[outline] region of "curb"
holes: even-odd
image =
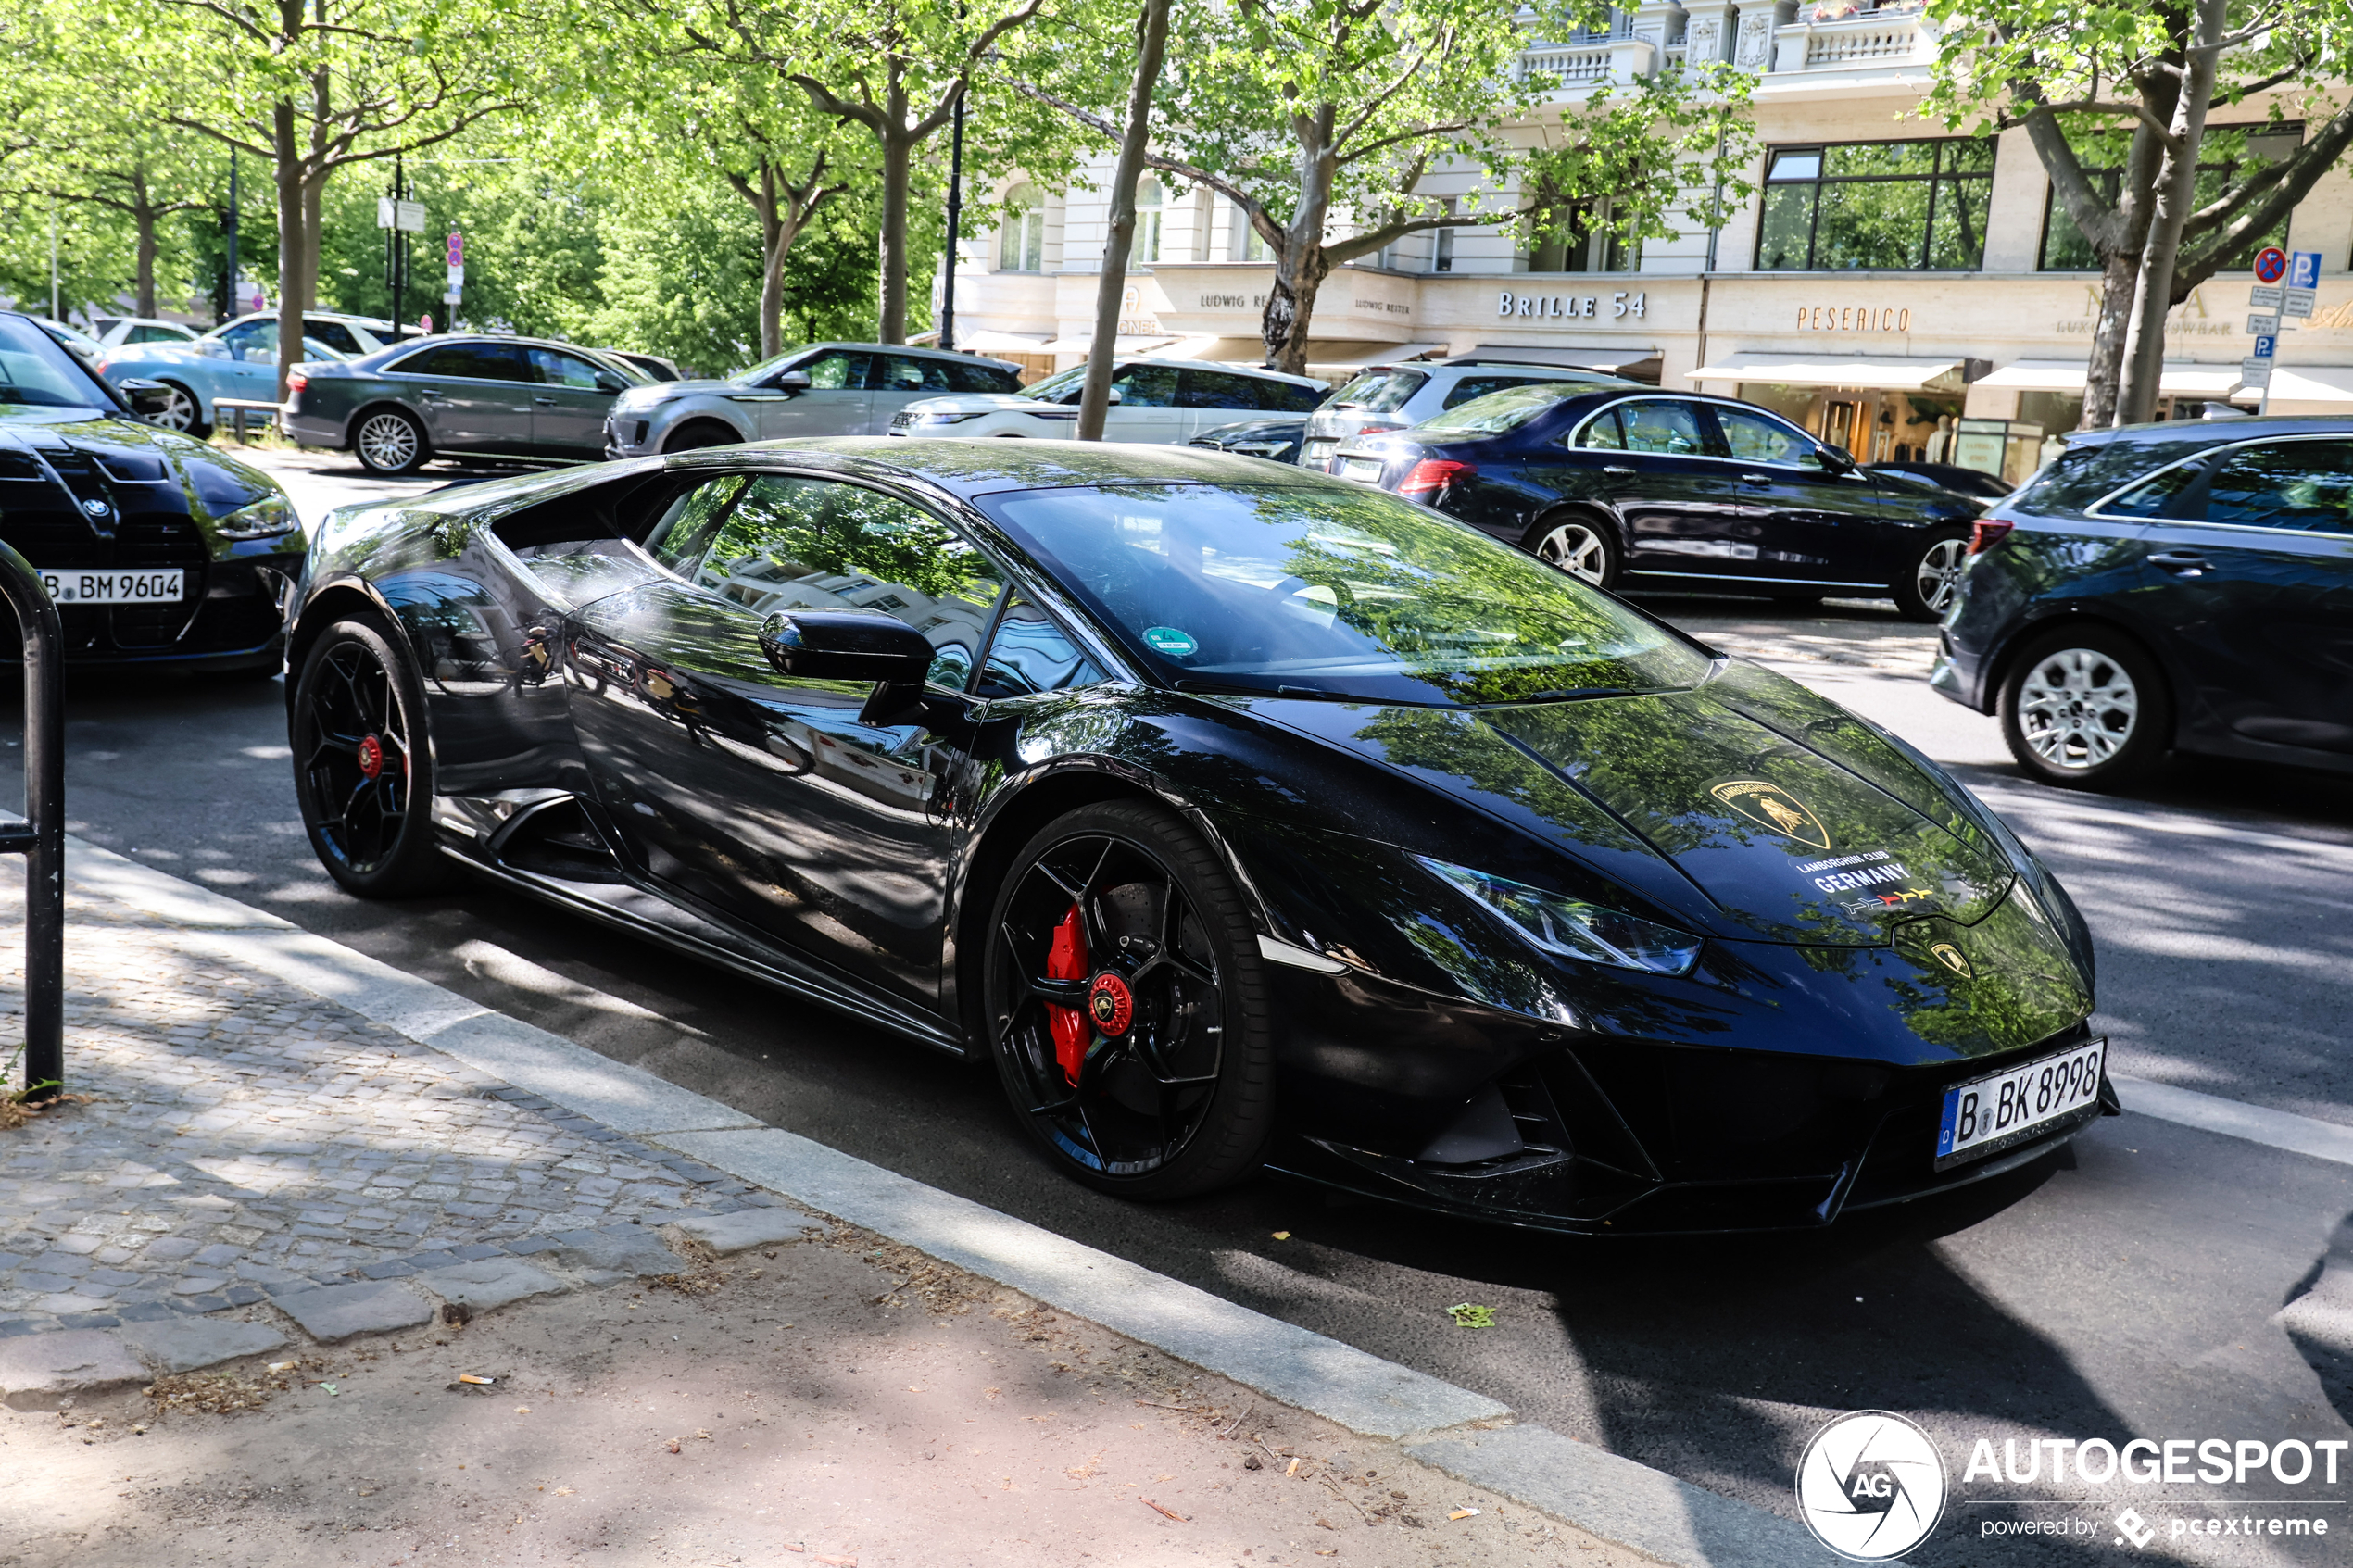
[[[1802,1525],[1534,1424],[1513,1424],[1507,1406],[792,1134],[467,998],[221,895],[69,835],[66,886],[113,899],[168,922],[156,934],[195,951],[257,967],[516,1087],[818,1211],[874,1232],[1365,1436],[1397,1440],[1416,1460],[1679,1568],[1780,1568],[1833,1561]]]

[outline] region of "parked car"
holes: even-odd
[[[1332,395],[1310,416],[1301,460],[1306,466],[1325,470],[1344,440],[1360,434],[1407,429],[1450,408],[1502,390],[1539,383],[1579,383],[1606,387],[1640,385],[1600,372],[1555,367],[1501,363],[1491,357],[1466,356],[1445,359],[1366,367]]]
[[[97,340],[82,331],[69,324],[48,317],[29,317],[31,320],[86,364],[96,368],[104,357],[104,349]]]
[[[1299,416],[1278,416],[1214,426],[1192,436],[1188,445],[1293,464],[1298,462],[1308,420]]]
[[[290,379],[285,429],[302,445],[351,450],[365,469],[385,476],[409,473],[438,457],[456,455],[585,461],[603,457],[608,414],[620,394],[654,385],[628,363],[571,345],[504,335],[451,334],[416,340],[346,362],[306,365]]]
[[[913,401],[946,392],[990,393],[1018,389],[1020,368],[1010,362],[905,345],[829,343],[794,349],[721,380],[681,380],[635,390],[615,403],[606,432],[606,455],[617,458],[789,437],[885,433],[899,412]]]
[[[1327,395],[1324,383],[1236,366],[1126,357],[1114,365],[1103,439],[1116,443],[1183,444],[1201,431],[1252,416],[1308,413]],[[1016,393],[934,398],[911,405],[890,422],[889,433],[896,436],[1019,437],[1067,438],[1075,427],[1085,374],[1083,364],[1043,379]]]
[[[217,398],[275,402],[278,395],[278,316],[271,312],[244,316],[185,344],[152,343],[121,345],[107,350],[98,368],[108,380],[145,379],[158,381],[174,392],[169,408],[157,417],[159,424],[203,439],[218,421]],[[396,340],[392,323],[374,319],[315,311],[305,316],[305,358],[327,361],[367,355]]]
[[[1981,712],[1996,713],[2011,753],[2031,775],[2058,785],[2111,790],[2144,775],[2171,749],[2353,772],[2353,421],[2338,417],[2169,422],[2070,435],[2068,446],[2033,482],[1981,519],[1930,682],[1942,694]]]
[[[2019,486],[1998,475],[1953,464],[1919,461],[1897,461],[1869,465],[1870,473],[1912,478],[1958,495],[1988,501],[1999,499],[2011,494]]]
[[[1791,680],[1712,652],[1635,608],[1417,506],[1301,470],[1180,446],[851,439],[776,443],[514,479],[331,515],[296,616],[288,709],[297,809],[323,869],[357,897],[414,897],[463,868],[569,913],[991,1070],[1042,1160],[1071,1181],[1133,1200],[1176,1199],[1245,1180],[1262,1162],[1453,1216],[1592,1235],[1823,1227],[1843,1213],[1940,1194],[2048,1156],[2116,1102],[2095,1035],[2091,939],[2064,890],[1994,815],[1938,767]]]
[[[684,379],[684,372],[676,362],[665,358],[643,352],[605,347],[597,351],[605,357],[622,360],[637,370],[650,382],[676,382]]]
[[[1604,587],[1719,591],[1811,600],[1830,594],[1891,596],[1907,619],[1933,621],[1949,602],[1979,504],[1908,481],[1872,478],[1848,457],[1763,408],[1723,397],[1662,392],[1639,385],[1543,382],[1491,394],[1443,412],[1405,433],[1356,436],[1340,446],[1331,471],[1424,501]]]
[[[160,319],[98,317],[93,322],[94,337],[103,348],[131,347],[151,343],[178,344],[193,343],[200,336],[196,329],[179,322]]]
[[[284,609],[303,570],[307,543],[295,509],[274,479],[198,441],[145,422],[164,399],[164,388],[147,382],[107,383],[62,348],[31,317],[0,312],[0,535],[42,573],[58,608],[68,661],[76,665],[164,665],[267,676],[282,664]],[[13,641],[0,654],[14,660]]]

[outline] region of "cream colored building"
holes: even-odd
[[[1337,270],[1325,284],[1312,322],[1311,370],[1334,378],[1363,363],[1498,347],[1770,403],[1869,460],[1955,452],[1939,419],[1965,420],[1962,458],[1975,467],[2032,468],[2040,434],[2074,428],[2099,286],[2070,223],[2052,215],[2049,183],[2022,130],[1977,144],[1915,117],[1936,46],[1933,24],[1912,6],[1653,2],[1620,15],[1611,34],[1530,48],[1521,66],[1562,79],[1561,103],[1679,58],[1724,59],[1758,73],[1754,116],[1763,153],[1749,176],[1761,191],[1720,232],[1694,232],[1620,256],[1600,241],[1533,256],[1508,229],[1471,227],[1412,236],[1380,257]],[[1016,358],[1040,371],[1078,362],[1088,340],[1107,220],[1108,157],[1087,189],[1055,194],[1015,184],[973,195],[1008,217],[999,229],[961,247],[956,301],[959,346]],[[1258,362],[1258,320],[1273,270],[1230,202],[1151,181],[1122,324],[1122,349],[1184,358]],[[2323,257],[2317,314],[2283,336],[2271,392],[2272,411],[2353,413],[2353,173],[2340,166],[2296,210],[2283,243]],[[2240,388],[2251,274],[2220,273],[2174,313],[2164,389],[2169,415],[2257,395]],[[2217,126],[2259,125],[2269,107],[2259,100],[2216,112]],[[1426,182],[1429,194],[1460,198],[1473,184],[1470,174]],[[1514,134],[1533,144],[1548,127],[1530,122]]]

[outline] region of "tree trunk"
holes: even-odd
[[[1292,241],[1277,262],[1276,276],[1262,321],[1262,335],[1267,349],[1266,367],[1291,375],[1304,375],[1313,312],[1320,288],[1330,270],[1320,243],[1299,244],[1294,225]]]
[[[157,311],[155,274],[158,245],[157,232],[160,215],[158,207],[148,200],[144,169],[134,174],[132,212],[135,228],[135,312],[145,318],[155,318]]]
[[[2078,427],[2081,431],[2107,430],[2117,422],[2118,395],[2131,321],[2134,282],[2139,271],[2141,254],[2138,247],[2118,249],[2105,259],[2099,311],[2087,368],[2085,401]]]
[[[764,361],[782,352],[781,322],[784,265],[791,238],[780,218],[776,171],[774,165],[763,160],[760,171],[759,199],[753,203],[761,223],[762,245],[762,279],[759,308],[760,358]]]
[[[296,105],[282,99],[272,107],[273,175],[277,207],[279,321],[277,401],[285,400],[287,374],[302,357],[303,331],[302,280],[305,274],[306,194],[302,155],[297,137]]]
[[[879,281],[877,343],[897,344],[905,342],[906,318],[908,191],[912,144],[899,126],[903,122],[903,114],[878,136],[881,156],[882,193],[878,247]]]
[[[1163,64],[1171,0],[1145,0],[1137,24],[1139,48],[1113,183],[1110,226],[1099,277],[1096,310],[1076,434],[1079,440],[1101,440],[1108,409],[1120,309],[1136,227],[1136,194],[1149,144],[1151,107]],[[950,265],[954,265],[951,235]]]
[[[2136,282],[2132,331],[2126,352],[2119,410],[2120,423],[2143,423],[2154,420],[2160,388],[2173,274],[2184,225],[2196,204],[2196,167],[2218,71],[2220,51],[2213,46],[2221,37],[2226,24],[2226,0],[2197,0],[2187,50],[2182,62],[2181,84],[2169,119],[2170,144],[2164,146],[2152,206],[2150,228]]]

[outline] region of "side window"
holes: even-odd
[[[1679,456],[1711,456],[1708,442],[1700,426],[1694,405],[1676,400],[1659,399],[1620,405],[1619,411],[1626,449],[1630,452]]]
[[[1600,450],[1621,451],[1625,449],[1625,441],[1617,408],[1604,410],[1590,421],[1574,444],[1580,448]]]
[[[598,369],[585,360],[574,356],[534,345],[526,351],[536,380],[541,383],[591,391],[598,389]]]
[[[346,356],[357,357],[367,351],[347,325],[339,321],[306,318],[305,322],[305,337],[325,345]]]
[[[2353,533],[2353,442],[2315,440],[2279,443],[2248,447],[2234,453],[2213,472],[2205,510],[2207,522],[2342,534]]]
[[[743,475],[730,475],[704,482],[676,497],[661,511],[645,540],[645,549],[665,569],[683,577],[692,577],[747,483]]]
[[[1319,386],[1311,387],[1263,380],[1259,384],[1261,401],[1258,406],[1270,411],[1306,413],[1320,408],[1329,395],[1328,389]]]
[[[521,353],[514,345],[477,343],[448,344],[402,362],[399,368],[403,372],[465,379],[521,382],[530,378]]]
[[[1003,583],[995,564],[940,520],[908,502],[852,484],[786,475],[761,475],[751,480],[724,516],[707,550],[682,575],[758,615],[796,608],[866,610],[891,615],[922,632],[937,652],[930,680],[961,690],[966,683]]]
[[[888,355],[879,357],[880,378],[874,383],[874,390],[900,393],[919,392],[948,392],[952,390],[945,364],[941,361],[910,356]]]
[[[951,391],[961,393],[984,393],[1013,394],[1020,391],[1021,383],[1017,373],[995,366],[950,361],[946,368]]]
[[[1121,370],[1113,382],[1113,387],[1120,392],[1123,404],[1127,407],[1156,408],[1173,407],[1176,403],[1177,372],[1174,368],[1162,366],[1132,365]]]
[[[1713,410],[1732,456],[1739,460],[1793,467],[1816,447],[1813,441],[1776,420],[1718,405]]]
[[[152,343],[185,343],[191,340],[184,334],[161,326],[140,326],[132,329],[128,340],[130,344],[138,345]]]
[[[2203,464],[2192,462],[2170,469],[2128,490],[2097,509],[2098,515],[2195,521],[2192,508],[2183,504],[2204,470]]]
[[[229,348],[233,358],[241,362],[274,360],[278,343],[278,324],[273,319],[245,322],[222,333],[221,340]]]
[[[1051,619],[1017,591],[1012,596],[991,638],[976,693],[983,697],[1004,697],[1091,684],[1104,678]]]
[[[1182,408],[1235,410],[1252,410],[1272,406],[1265,395],[1279,384],[1219,370],[1188,369],[1177,373],[1177,405]]]
[[[795,368],[806,371],[810,376],[812,388],[815,390],[865,390],[870,355],[837,352],[827,353],[802,362]]]
[[[1441,408],[1452,408],[1461,404],[1505,388],[1528,384],[1536,378],[1501,375],[1466,376],[1445,394]]]

